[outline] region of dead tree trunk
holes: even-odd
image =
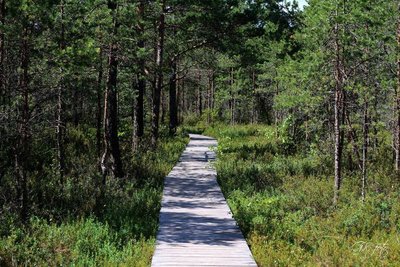
[[[161,12],[157,24],[157,37],[156,48],[155,81],[153,90],[152,117],[152,137],[151,144],[154,149],[157,145],[159,133],[159,128],[160,106],[160,100],[161,92],[163,84],[163,69],[162,71],[163,63],[164,43],[165,21],[165,0],[161,0]]]
[[[113,29],[112,40],[109,46],[108,71],[107,85],[106,85],[104,109],[104,150],[101,162],[101,167],[103,175],[103,184],[105,184],[106,176],[110,173],[116,177],[123,177],[123,173],[118,134],[118,114],[117,91],[118,59],[117,57],[118,47],[116,40],[115,41],[118,26],[116,21],[117,5],[112,1],[109,6],[113,14]]]

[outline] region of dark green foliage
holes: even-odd
[[[108,179],[102,199],[99,199],[101,178],[96,166],[88,156],[96,153],[91,148],[95,138],[91,131],[83,131],[78,128],[70,128],[67,152],[71,170],[61,190],[56,177],[50,175],[55,171],[51,169],[41,171],[41,176],[32,181],[31,187],[35,190],[31,197],[31,219],[28,225],[22,226],[13,212],[13,207],[1,202],[3,208],[0,218],[0,265],[10,266],[18,264],[41,265],[50,263],[56,265],[106,265],[147,266],[151,258],[158,222],[158,215],[161,202],[163,179],[175,163],[187,142],[187,137],[162,138],[158,150],[154,151],[145,150],[136,154],[132,159],[128,177],[122,180]],[[38,154],[37,161],[44,155]]]

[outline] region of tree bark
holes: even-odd
[[[180,114],[181,116],[180,123],[183,123],[184,121],[184,116],[187,111],[186,105],[187,103],[186,99],[185,84],[184,79],[183,77],[180,83],[181,99],[181,110]]]
[[[231,98],[230,102],[231,116],[231,123],[233,126],[236,122],[235,115],[235,98],[234,93],[235,95],[234,88],[234,72],[233,68],[231,68],[230,75],[230,90]]]
[[[363,139],[362,160],[362,200],[364,201],[366,196],[366,192],[367,172],[367,163],[368,143],[369,125],[368,110],[368,103],[366,99],[364,104],[363,125]]]
[[[155,79],[153,91],[152,116],[152,136],[151,143],[153,148],[156,148],[158,140],[159,132],[160,103],[160,99],[163,82],[163,69],[162,71],[163,63],[164,43],[165,21],[165,0],[161,0],[161,12],[157,24],[157,31],[156,54],[156,61]]]
[[[197,101],[197,111],[199,116],[201,117],[203,112],[202,107],[202,97],[201,80],[201,74],[199,69],[198,74],[198,84]]]
[[[213,71],[210,71],[209,75],[208,76],[208,82],[207,99],[207,110],[208,108],[207,115],[207,123],[210,124],[212,119],[212,102],[213,78]]]
[[[171,66],[171,74],[169,82],[169,121],[169,131],[170,135],[175,135],[178,122],[178,117],[177,96],[177,60],[175,57],[172,59]]]
[[[335,41],[334,39],[335,47],[335,63],[334,70],[335,80],[334,121],[334,134],[335,138],[334,147],[334,200],[333,198],[334,205],[336,205],[339,197],[339,192],[341,187],[342,175],[342,146],[343,142],[341,126],[342,126],[343,114],[343,73],[342,50],[339,39],[339,26],[336,22],[335,29]]]
[[[398,176],[400,172],[400,55],[397,55],[397,80],[396,101],[396,128],[395,132],[396,137],[395,138],[396,142],[395,147],[395,171],[396,169]],[[397,39],[398,49],[400,49],[400,18],[398,19],[397,28]],[[399,13],[400,11],[400,5],[399,3],[398,7]]]
[[[117,52],[118,54],[118,46],[115,40],[118,26],[117,25],[116,16],[117,8],[116,4],[111,3],[109,6],[113,14],[113,29],[112,40],[109,46],[108,75],[105,94],[104,115],[104,150],[101,162],[101,167],[103,175],[103,185],[105,182],[106,177],[110,172],[115,177],[123,177],[124,173],[123,172],[120,150],[118,132],[118,112],[117,89],[118,63]]]
[[[4,66],[5,52],[5,36],[4,32],[0,27],[0,103],[5,103],[6,95],[7,94],[5,86],[5,75],[4,70],[5,70]],[[5,8],[5,4],[6,0],[0,0],[0,23],[2,26],[5,25],[5,12],[6,12]]]
[[[101,135],[102,129],[102,98],[103,70],[103,48],[100,48],[99,57],[98,73],[97,82],[97,88],[96,92],[97,96],[97,101],[96,122],[96,147],[97,155],[100,159],[102,148],[102,133]]]
[[[256,106],[256,75],[254,69],[252,72],[252,108],[251,123],[257,123]]]
[[[163,124],[165,123],[165,119],[167,111],[167,98],[166,93],[162,88],[161,93],[161,116],[160,123]]]
[[[29,209],[28,196],[28,186],[27,167],[29,159],[29,139],[30,135],[29,130],[29,121],[30,117],[29,102],[29,63],[30,59],[29,42],[29,32],[28,28],[25,28],[22,36],[21,55],[21,71],[19,83],[19,87],[21,94],[21,102],[18,106],[20,116],[17,127],[17,142],[15,148],[15,172],[19,187],[18,187],[20,202],[20,213],[21,221],[27,222]]]
[[[146,72],[145,59],[141,57],[137,60],[139,71],[136,75],[136,90],[137,96],[135,100],[134,115],[133,144],[133,151],[137,150],[144,134],[144,98],[146,83]],[[141,0],[137,9],[138,23],[136,32],[140,41],[137,42],[137,46],[139,50],[143,50],[145,48],[144,33],[144,26],[142,21],[144,18],[145,5],[145,1]]]

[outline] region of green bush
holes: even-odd
[[[0,203],[3,208],[0,213],[0,266],[146,266],[150,265],[158,223],[158,216],[161,202],[163,179],[176,163],[188,140],[187,136],[179,135],[171,139],[163,133],[157,150],[152,151],[143,146],[127,164],[130,153],[129,148],[122,146],[127,176],[122,179],[108,178],[102,192],[102,178],[99,172],[94,147],[94,131],[70,128],[66,150],[69,166],[62,187],[55,167],[43,168],[29,177],[29,188],[34,189],[30,196],[30,210],[31,220],[24,225],[14,223],[19,221],[15,207]],[[11,176],[7,176],[7,182],[13,189]]]

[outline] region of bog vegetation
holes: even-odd
[[[164,177],[174,165],[188,140],[187,132],[203,133],[218,138],[218,179],[235,217],[247,239],[259,266],[396,266],[400,260],[400,7],[398,0],[354,1],[332,0],[309,0],[305,8],[299,8],[296,1],[272,0],[200,0],[0,0],[0,266],[62,265],[75,266],[149,266],[153,251]]]

